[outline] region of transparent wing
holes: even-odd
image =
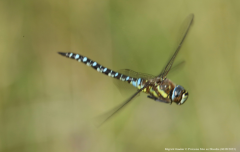
[[[184,31],[183,29],[183,31],[184,33],[180,40],[179,44],[178,42],[179,45],[177,47],[175,52],[165,67],[162,71],[158,76],[163,78],[161,79],[164,79],[170,70],[175,59],[185,39],[188,32],[193,21],[194,15],[192,14],[190,14],[186,19],[183,24]]]
[[[149,86],[149,83],[146,83],[144,87],[140,89],[129,98],[123,103],[115,108],[109,112],[107,112],[108,116],[97,126],[99,127],[103,124],[113,116],[124,107],[135,97],[141,92],[144,88]]]
[[[139,78],[148,79],[146,80],[151,79],[156,77],[156,76],[144,73],[136,72],[132,70],[128,69],[120,69],[122,70],[118,70],[117,72],[131,77],[135,78]]]

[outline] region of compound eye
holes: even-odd
[[[176,97],[179,97],[181,94],[181,90],[177,89],[176,89],[174,93],[175,98]]]
[[[184,88],[182,86],[178,85],[174,90],[174,96],[177,97],[181,96],[181,94],[184,90]]]
[[[184,88],[182,86],[178,85],[174,88],[172,95],[172,101],[176,102],[178,104],[180,101],[182,97],[182,93],[184,92]]]

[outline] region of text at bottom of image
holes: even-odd
[[[217,151],[231,151],[229,150],[234,151],[236,151],[236,148],[165,148],[165,151],[181,151],[185,150],[186,152],[186,150],[193,151],[214,151],[212,150]]]

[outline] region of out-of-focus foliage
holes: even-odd
[[[0,116],[0,152],[7,152],[117,152],[146,152],[162,151],[166,148],[232,148],[239,149],[240,137],[240,99],[240,42],[240,1],[234,0],[204,0],[198,1],[186,0],[176,1],[150,0],[146,1],[120,0],[111,1],[97,0],[60,1],[54,0],[32,0],[19,1],[1,0],[0,5]],[[141,72],[157,75],[172,55],[178,39],[182,22],[191,13],[195,14],[194,22],[180,52],[175,63],[185,61],[185,66],[169,75],[170,79],[186,88],[189,93],[189,100],[182,106],[168,105],[149,100],[144,93],[134,99],[127,107],[100,128],[95,127],[95,118],[121,103],[137,90],[125,86],[118,88],[111,78],[101,74],[78,62],[59,56],[56,52],[75,52],[86,56],[113,70],[126,68]],[[119,89],[129,90],[122,94]]]

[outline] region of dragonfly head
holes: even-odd
[[[174,89],[172,93],[172,95],[171,100],[176,103],[176,104],[181,105],[186,101],[188,97],[188,93],[182,86],[178,85],[174,88]]]

